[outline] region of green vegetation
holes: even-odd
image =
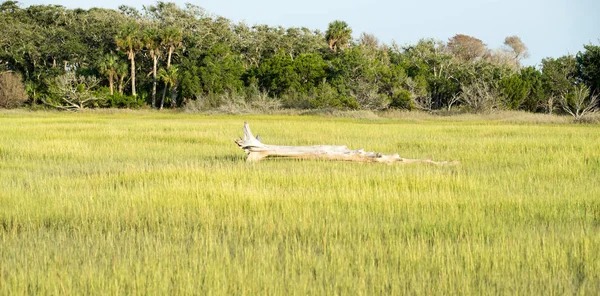
[[[590,116],[600,105],[600,45],[587,44],[577,55],[543,59],[539,67],[523,67],[520,62],[529,55],[526,44],[517,36],[506,36],[503,48],[491,49],[479,38],[458,33],[446,41],[427,39],[402,46],[381,43],[376,36],[364,32],[354,39],[351,25],[339,19],[329,23],[326,31],[235,23],[189,3],[184,7],[162,1],[139,10],[124,5],[117,9],[69,9],[56,5],[22,6],[14,0],[0,3],[0,108],[28,107],[30,111],[0,111],[0,295],[38,294],[366,294],[596,294],[600,287],[600,130],[596,125],[567,125],[568,119],[551,114],[568,114],[580,122],[597,122],[599,117]],[[449,167],[387,165],[274,159],[250,164],[233,142],[246,119],[268,144],[293,145],[334,144],[422,159],[460,160],[460,165]],[[181,108],[186,112],[92,110],[85,109],[140,108]],[[273,113],[282,115],[208,116],[189,114],[216,110],[222,113]],[[42,112],[38,109],[84,111],[77,113]],[[445,118],[408,110],[457,115]]]
[[[363,32],[358,39],[353,38],[351,25],[339,19],[329,23],[325,32],[304,28],[288,28],[236,23],[222,17],[214,16],[192,3],[180,8],[175,4],[161,1],[138,10],[132,7],[122,6],[117,10],[94,8],[88,10],[70,9],[55,5],[34,5],[24,8],[15,1],[5,1],[0,6],[0,72],[16,72],[21,75],[27,91],[29,105],[38,108],[79,109],[85,108],[150,106],[159,109],[164,107],[175,108],[190,104],[203,110],[235,106],[256,105],[258,99],[264,105],[298,109],[322,108],[376,110],[398,109],[434,111],[456,109],[467,112],[487,112],[499,110],[523,110],[532,112],[570,114],[566,109],[572,109],[571,98],[583,86],[589,97],[584,102],[594,102],[591,96],[600,93],[600,46],[589,44],[575,56],[542,59],[540,67],[521,67],[521,61],[528,56],[528,48],[518,35],[505,37],[503,48],[493,49],[476,37],[457,34],[444,41],[424,38],[415,44],[382,44],[374,35]],[[86,104],[76,103],[86,99],[66,97],[64,92],[56,91],[66,79],[63,75],[71,75],[71,81],[97,81],[87,92],[93,99]],[[588,105],[590,113],[599,105]],[[0,97],[0,101],[9,101],[12,97]],[[19,106],[19,101],[6,106]]]
[[[0,115],[0,294],[381,294],[596,294],[600,286],[600,129],[592,125],[510,123],[510,118],[483,120],[472,117],[437,118],[409,113],[402,119],[357,119],[302,116],[202,116],[179,113],[145,111],[60,113],[4,111]],[[315,161],[271,160],[248,164],[232,140],[241,133],[242,121],[248,120],[265,143],[299,145],[331,143],[381,152],[399,152],[403,157],[462,161],[460,165],[451,167],[386,165]]]

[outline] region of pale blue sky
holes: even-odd
[[[574,54],[583,49],[583,44],[592,43],[598,45],[600,37],[600,0],[439,0],[403,1],[381,0],[364,1],[348,0],[307,0],[290,2],[278,0],[216,0],[194,1],[172,1],[182,6],[189,2],[204,8],[211,13],[223,16],[236,22],[243,21],[250,25],[259,24],[305,27],[325,31],[329,22],[338,19],[348,22],[357,38],[361,32],[373,33],[382,41],[389,44],[393,40],[402,45],[416,42],[421,38],[429,37],[445,40],[458,33],[470,35],[479,38],[491,48],[497,48],[501,46],[505,37],[511,35],[519,35],[529,48],[530,56],[524,63],[530,65],[538,64],[543,57],[558,57],[569,53]],[[95,2],[68,0],[26,0],[20,2],[22,6],[37,4],[57,4],[72,8],[78,7],[85,8],[95,7],[116,8],[122,4],[139,7],[156,3],[148,0],[107,0]]]

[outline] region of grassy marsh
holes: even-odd
[[[512,123],[499,120],[437,118],[409,119],[357,119],[304,116],[206,116],[190,114],[165,114],[146,112],[88,113],[0,112],[0,294],[397,294],[596,294],[600,289],[600,126],[594,125]],[[462,161],[459,166],[391,165],[273,159],[249,164],[232,140],[241,134],[243,121],[248,119],[255,134],[260,134],[264,143],[297,145],[334,144],[386,153],[398,153],[403,157]]]

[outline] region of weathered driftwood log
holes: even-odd
[[[317,145],[319,146],[287,146],[267,145],[262,143],[259,137],[254,137],[247,122],[244,122],[244,138],[235,140],[235,143],[248,154],[247,161],[251,162],[260,160],[267,157],[285,157],[299,159],[315,159],[338,160],[364,162],[395,163],[428,163],[438,165],[450,165],[457,164],[458,161],[447,162],[449,161],[436,162],[429,159],[413,159],[401,158],[398,154],[384,155],[380,153],[370,152],[366,152],[362,149],[352,150],[345,146]]]

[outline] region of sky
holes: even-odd
[[[303,27],[325,31],[329,22],[336,20],[346,21],[353,30],[353,35],[356,39],[363,32],[373,34],[383,42],[389,44],[393,41],[400,45],[413,44],[422,38],[433,38],[446,41],[456,34],[466,34],[480,39],[492,49],[501,47],[506,36],[518,35],[529,48],[530,57],[522,62],[527,65],[537,65],[545,57],[558,57],[568,54],[574,54],[583,49],[584,44],[600,44],[600,0],[414,0],[410,1],[374,0],[368,1],[346,0],[306,0],[289,2],[280,0],[178,0],[165,2],[174,2],[183,7],[186,1],[206,9],[210,13],[225,17],[235,22],[244,21],[247,25],[262,24],[287,27]],[[139,8],[156,3],[148,0],[106,0],[95,2],[68,0],[24,0],[20,2],[23,7],[40,4],[53,4],[62,5],[68,8],[80,8],[101,7],[114,9],[123,4]]]

